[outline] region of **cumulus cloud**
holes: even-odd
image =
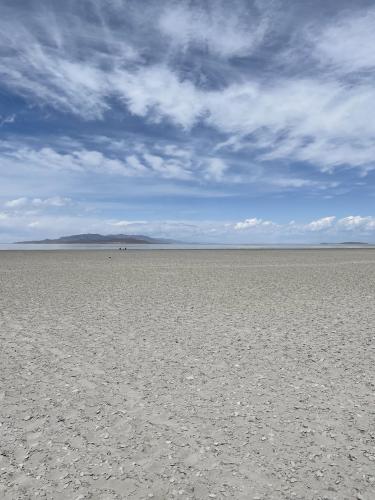
[[[308,241],[309,234],[314,233],[324,234],[337,237],[344,231],[350,231],[359,234],[370,233],[375,231],[375,217],[371,216],[349,216],[342,218],[338,218],[335,216],[327,216],[305,223],[300,223],[293,220],[282,224],[267,220],[256,218],[246,219],[233,224],[234,230],[243,230],[252,231],[261,229],[263,232],[276,233],[286,236],[297,235],[305,237]]]
[[[369,216],[364,217],[362,216],[349,216],[343,218],[338,221],[338,226],[346,230],[356,230],[360,229],[366,231],[375,231],[375,217]]]
[[[277,225],[273,221],[264,220],[256,218],[249,218],[251,219],[246,219],[243,221],[238,222],[234,224],[234,229],[237,230],[249,229],[258,228],[265,228],[269,229]]]
[[[351,215],[341,218],[337,218],[334,216],[325,217],[311,222],[306,225],[303,225],[302,228],[311,231],[318,231],[323,232],[327,231],[332,234],[336,233],[338,234],[343,231],[351,232],[359,235],[369,233],[371,234],[375,229],[375,216],[361,216],[359,215],[355,216]]]
[[[332,227],[336,218],[335,216],[327,216],[329,217],[325,217],[315,220],[311,221],[310,223],[306,225],[306,229],[308,230],[315,231],[319,231],[330,228]]]

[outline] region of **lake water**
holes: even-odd
[[[333,244],[316,245],[310,244],[238,244],[170,244],[86,244],[17,244],[8,243],[4,244],[0,244],[0,250],[25,250],[29,251],[34,250],[89,250],[116,250],[126,247],[128,251],[135,250],[229,250],[262,249],[316,249],[339,248],[360,248],[365,249],[370,248],[375,249],[375,245],[355,245]]]

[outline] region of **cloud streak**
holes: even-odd
[[[34,198],[30,199],[26,197],[22,197],[11,200],[5,202],[4,205],[7,208],[15,209],[27,207],[34,207],[38,208],[43,207],[63,207],[69,204],[71,201],[69,198],[58,196],[47,198]]]
[[[190,48],[196,48],[207,51],[221,58],[228,58],[246,56],[250,55],[263,40],[267,31],[269,20],[263,11],[255,8],[250,15],[248,9],[243,9],[240,16],[235,3],[230,12],[224,2],[216,2],[214,5],[192,7],[185,4],[179,4],[166,8],[162,13],[159,19],[159,27],[162,33],[169,38],[175,48],[186,52]]]

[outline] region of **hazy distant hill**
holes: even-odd
[[[368,243],[367,242],[353,241],[346,241],[339,244],[346,245],[368,245]]]
[[[137,235],[115,234],[108,235],[92,234],[81,234],[77,235],[63,236],[56,239],[49,239],[29,241],[21,241],[15,243],[32,244],[100,244],[105,243],[132,244],[163,244],[176,243],[176,241],[169,239],[153,238],[143,235]]]
[[[325,242],[319,243],[322,245],[357,245],[368,245],[370,244],[366,242],[354,241],[343,241],[345,242],[333,243]]]

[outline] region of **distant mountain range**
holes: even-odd
[[[27,241],[20,241],[15,243],[30,244],[107,244],[165,244],[178,243],[175,240],[159,238],[154,238],[143,235],[137,235],[115,234],[108,235],[92,234],[79,234],[77,235],[63,236],[56,239],[50,239]]]

